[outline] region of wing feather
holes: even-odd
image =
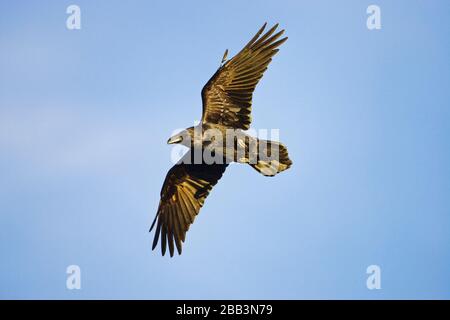
[[[279,51],[278,47],[287,40],[287,37],[277,40],[283,35],[284,29],[276,33],[275,32],[279,24],[275,25],[263,35],[266,23],[256,32],[256,34],[238,54],[221,66],[204,87],[202,91],[203,111],[202,122],[218,124],[237,129],[248,129],[251,122],[251,112],[252,96],[255,89],[271,61],[273,56]]]
[[[175,247],[180,255],[182,251],[182,242],[184,242],[186,233],[203,205],[206,198],[214,185],[219,181],[228,164],[191,164],[191,162],[186,160],[193,156],[188,152],[178,163],[169,170],[163,185],[161,192],[161,199],[155,219],[151,226],[150,231],[156,226],[152,249],[156,248],[159,239],[161,239],[161,251],[164,256],[168,245],[170,256],[174,256]]]

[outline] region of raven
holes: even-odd
[[[171,258],[176,248],[180,255],[186,234],[212,188],[222,176],[229,162],[246,163],[265,176],[272,176],[289,168],[292,164],[285,146],[278,142],[259,139],[246,134],[243,130],[248,130],[251,122],[252,93],[275,54],[279,51],[278,47],[286,41],[287,37],[280,39],[285,30],[275,33],[278,23],[264,34],[266,22],[243,49],[231,59],[227,60],[228,49],[226,50],[219,68],[202,90],[203,113],[201,121],[198,126],[188,128],[173,136],[168,140],[168,144],[180,143],[188,147],[189,151],[168,172],[161,191],[161,198],[156,216],[151,226],[150,231],[156,226],[152,249],[156,247],[160,237],[162,256],[166,251],[168,243]],[[216,161],[208,161],[204,156],[207,150]],[[200,150],[200,160],[194,155]]]

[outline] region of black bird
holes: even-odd
[[[262,35],[266,26],[266,22],[244,48],[230,60],[226,60],[228,51],[226,50],[219,68],[202,90],[203,113],[201,123],[197,126],[186,129],[168,140],[168,144],[181,143],[190,149],[184,157],[168,171],[161,192],[161,198],[156,216],[149,231],[156,227],[152,249],[155,249],[160,237],[162,254],[164,256],[168,244],[171,257],[174,253],[174,244],[180,255],[186,234],[212,188],[222,176],[229,162],[247,163],[263,175],[272,176],[289,168],[292,163],[288,156],[287,149],[281,143],[258,139],[245,134],[244,130],[250,129],[252,93],[275,54],[279,51],[278,47],[286,41],[288,37],[280,38],[285,30],[275,33],[278,23]],[[221,133],[233,143],[218,147],[214,143],[215,137],[208,136],[207,132]],[[210,151],[211,156],[222,161],[208,162],[202,157],[195,162],[195,151]],[[231,130],[235,132],[231,139],[227,133]],[[272,157],[273,150],[276,150],[276,157]],[[244,152],[238,152],[239,146]],[[262,154],[269,155],[265,158]]]

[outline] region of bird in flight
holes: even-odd
[[[179,143],[188,147],[189,151],[168,172],[161,191],[161,197],[156,216],[151,226],[150,231],[156,226],[152,249],[156,247],[160,238],[162,256],[166,253],[167,245],[172,257],[176,248],[180,255],[182,251],[182,243],[190,226],[199,212],[212,188],[219,180],[230,162],[247,163],[264,176],[273,176],[289,168],[292,164],[285,146],[278,142],[258,139],[243,132],[249,129],[251,120],[252,93],[275,54],[279,51],[278,47],[286,41],[287,37],[281,38],[285,30],[276,32],[277,24],[264,33],[266,22],[243,49],[231,59],[227,60],[228,50],[226,50],[219,68],[202,89],[203,114],[200,122],[197,126],[188,128],[173,136],[168,140],[168,144]],[[203,155],[207,154],[219,161],[210,161]],[[200,157],[195,156],[199,151]]]

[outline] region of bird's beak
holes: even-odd
[[[178,143],[182,141],[182,137],[178,136],[176,137],[172,137],[168,139],[167,144],[173,144]]]

